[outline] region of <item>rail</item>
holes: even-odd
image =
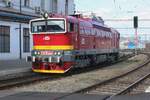
[[[0,90],[3,90],[15,87],[17,87],[15,86],[19,87],[23,85],[27,85],[36,83],[37,82],[50,80],[54,80],[67,77],[68,76],[79,74],[88,72],[96,70],[115,63],[121,62],[133,56],[134,55],[128,55],[124,57],[121,57],[121,59],[119,61],[111,63],[111,64],[106,63],[102,65],[101,64],[100,68],[98,64],[96,67],[92,67],[82,68],[76,69],[70,72],[63,75],[61,74],[62,75],[54,74],[42,74],[34,73],[30,72],[24,75],[13,77],[5,79],[0,79]]]
[[[148,64],[150,63],[150,56],[148,53],[147,56],[148,54],[148,59],[143,63],[139,65],[139,66],[132,70],[128,71],[128,72],[113,78],[106,80],[102,82],[96,83],[98,84],[95,84],[86,88],[81,89],[72,93],[62,96],[58,98],[57,99],[57,100],[70,96],[74,94],[81,93],[88,93],[88,91],[92,90],[98,87],[99,86],[101,86],[105,84],[110,83],[117,79],[121,78],[128,75],[129,74],[140,69],[141,68],[142,68]],[[138,80],[130,85],[125,89],[124,89],[121,91],[115,94],[104,99],[105,100],[109,100],[113,98],[115,96],[126,93],[128,91],[141,82],[149,76],[150,76],[150,73],[148,73],[148,74]]]

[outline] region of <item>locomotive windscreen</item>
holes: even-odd
[[[62,33],[63,32],[64,34],[65,30],[65,20],[61,19],[57,20],[58,19],[47,19],[49,20],[44,20],[32,21],[31,24],[31,33],[47,32],[54,33]]]

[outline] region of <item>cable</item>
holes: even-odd
[[[116,29],[124,29],[122,30],[131,29],[135,29],[132,27],[113,27]],[[137,29],[145,29],[150,30],[150,27],[140,27]]]
[[[133,19],[102,19],[105,21],[133,21]],[[150,21],[150,19],[138,19],[138,21]]]

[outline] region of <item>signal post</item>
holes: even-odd
[[[138,27],[138,16],[134,16],[133,20],[134,18],[133,23],[135,31],[135,54],[137,54],[138,42],[138,35],[137,31]]]

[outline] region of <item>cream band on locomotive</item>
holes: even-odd
[[[103,62],[107,60],[115,60],[118,58],[119,46],[119,32],[114,29],[109,27],[105,25],[103,20],[99,17],[87,18],[85,18],[80,15],[67,16],[63,16],[52,14],[45,14],[44,18],[35,19],[30,21],[30,31],[32,35],[33,39],[33,49],[31,53],[31,55],[27,60],[32,62],[32,69],[34,72],[47,73],[64,73],[75,67],[84,67],[96,64]]]

